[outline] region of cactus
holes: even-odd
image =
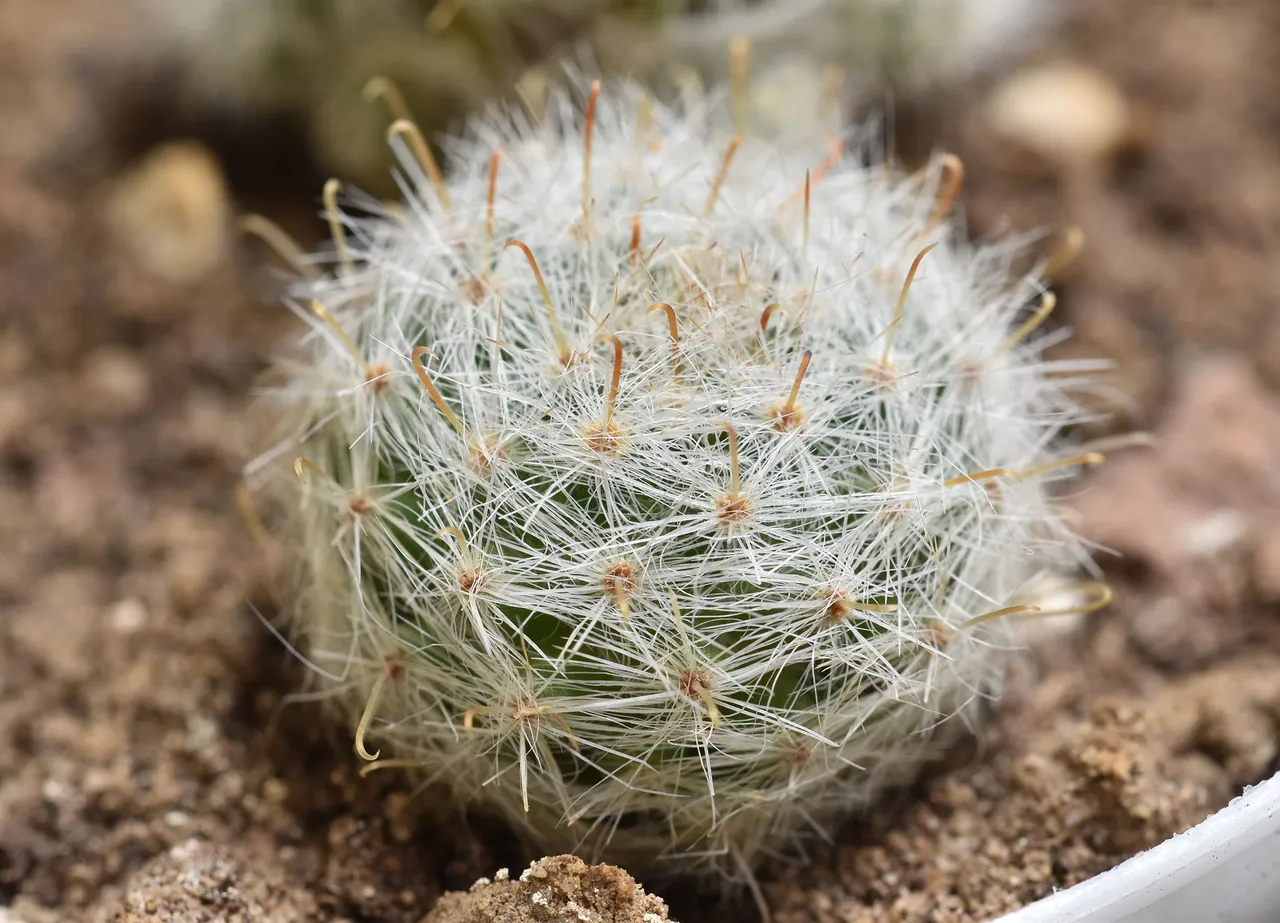
[[[409,115],[427,130],[444,129],[492,96],[509,91],[526,67],[589,23],[590,18],[608,5],[607,0],[246,0],[152,0],[164,38],[179,50],[184,61],[186,93],[201,103],[229,109],[233,113],[287,113],[302,117],[310,132],[312,148],[322,167],[379,192],[393,191],[385,181],[391,166],[384,134],[392,116]],[[391,114],[365,91],[373,79],[397,88]]]
[[[982,68],[1052,15],[1053,0],[708,0],[687,5],[683,11],[671,10],[651,41],[639,42],[630,50],[620,41],[610,58],[628,58],[642,71],[690,65],[714,83],[727,77],[731,66],[724,51],[735,37],[749,40],[766,73],[782,66],[793,71],[796,59],[841,67],[859,96],[873,96],[886,90],[915,93]]]
[[[667,109],[625,83],[604,91],[553,90],[542,121],[495,111],[449,144],[454,171],[444,180],[415,134],[396,144],[406,202],[390,212],[368,202],[339,206],[331,183],[325,211],[335,230],[330,272],[298,283],[293,303],[311,329],[272,393],[288,432],[252,471],[292,515],[284,533],[299,562],[292,604],[294,637],[326,694],[349,719],[367,769],[409,766],[506,815],[543,849],[580,850],[647,870],[659,859],[732,877],[903,783],[999,691],[1015,617],[1034,611],[1036,576],[1073,569],[1085,556],[1051,500],[1051,485],[1099,456],[1063,451],[1059,431],[1082,417],[1068,390],[1090,380],[1089,364],[1046,361],[1036,329],[1054,303],[1035,276],[1011,280],[1012,244],[969,245],[947,214],[960,186],[960,163],[948,155],[906,178],[869,158],[870,138],[822,147],[770,144],[728,133],[725,108]]]
[[[915,91],[980,67],[1046,17],[1050,0],[529,0],[151,0],[164,38],[181,53],[185,75],[183,92],[201,103],[240,113],[299,115],[310,132],[312,149],[322,168],[379,194],[391,194],[385,130],[392,118],[412,117],[430,137],[497,96],[509,95],[527,75],[537,76],[567,47],[586,54],[609,72],[641,74],[656,88],[687,82],[693,74],[714,85],[728,78],[734,66],[726,50],[734,37],[748,40],[759,65],[753,84],[760,92],[752,128],[760,133],[797,128],[794,109],[819,108],[802,126],[829,129],[830,74],[822,66],[839,69],[859,96],[873,96],[885,88]]]

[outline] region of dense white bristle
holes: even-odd
[[[406,200],[394,214],[339,214],[349,255],[326,281],[297,287],[297,307],[312,329],[277,395],[293,434],[259,465],[297,516],[290,534],[301,562],[293,627],[322,684],[360,727],[364,751],[421,769],[522,822],[546,848],[596,851],[642,867],[659,856],[733,875],[902,783],[999,688],[1010,643],[1006,620],[974,618],[1021,605],[1035,576],[1073,567],[1084,557],[1047,494],[1046,482],[1068,475],[1057,436],[1081,414],[1068,395],[1091,367],[1043,361],[1038,337],[1011,335],[1043,293],[1033,277],[1008,284],[1013,245],[971,246],[942,215],[957,168],[949,160],[909,178],[865,159],[866,139],[851,139],[847,149],[731,138],[723,110],[671,111],[626,84],[602,92],[586,129],[582,90],[552,94],[544,122],[493,113],[452,143],[446,205],[410,150],[400,151]]]

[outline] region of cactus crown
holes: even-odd
[[[377,765],[418,766],[519,821],[546,847],[588,849],[643,866],[661,854],[732,874],[901,782],[999,686],[1009,642],[1006,615],[1024,611],[1034,576],[1076,564],[1083,555],[1048,498],[1045,485],[1092,456],[1061,460],[1054,441],[1081,413],[1066,393],[1088,368],[1046,361],[1020,314],[1045,294],[1034,277],[1006,285],[1013,246],[968,246],[945,215],[958,188],[959,162],[947,157],[906,178],[843,147],[771,146],[727,134],[719,104],[692,113],[661,108],[632,86],[596,86],[583,107],[581,90],[554,93],[538,125],[514,113],[490,114],[451,145],[452,176],[439,182],[408,147],[398,150],[406,201],[397,210],[333,208],[335,272],[297,288],[310,332],[279,391],[293,435],[265,459],[302,456],[278,487],[296,518],[291,534],[300,562],[294,627],[307,657],[357,729],[357,750]]]

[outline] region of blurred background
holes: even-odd
[[[1272,0],[909,0],[716,2],[568,0],[5,0],[0,6],[0,921],[266,919],[420,920],[441,892],[523,862],[499,831],[391,772],[361,780],[347,740],[309,705],[281,706],[303,673],[252,612],[271,614],[279,560],[253,541],[236,488],[255,441],[249,409],[259,373],[299,326],[277,303],[279,261],[237,222],[262,213],[309,249],[325,240],[319,192],[327,176],[391,197],[384,132],[402,107],[432,136],[500,97],[535,110],[561,60],[634,75],[674,98],[735,77],[731,38],[748,33],[751,128],[785,135],[824,130],[822,100],[835,91],[848,117],[882,119],[894,162],[909,170],[943,149],[961,157],[966,175],[959,212],[974,236],[1043,230],[1032,256],[1068,250],[1078,227],[1084,247],[1057,275],[1055,323],[1075,331],[1060,353],[1108,358],[1106,421],[1090,438],[1141,431],[1069,500],[1087,537],[1122,555],[1099,555],[1117,598],[1107,611],[1046,628],[995,722],[948,767],[818,851],[807,866],[766,870],[764,891],[778,921],[983,920],[1097,873],[1198,820],[1274,770],[1280,746],[1280,77],[1280,6]],[[728,919],[732,911],[675,893],[680,919]]]

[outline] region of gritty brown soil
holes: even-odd
[[[230,185],[196,151],[140,160],[138,112],[106,105],[104,54],[127,55],[138,32],[121,4],[10,0],[0,5],[0,524],[0,919],[25,923],[112,920],[420,920],[439,902],[436,921],[542,919],[500,914],[531,896],[512,882],[474,901],[439,895],[528,862],[499,831],[390,772],[360,780],[349,743],[314,704],[285,702],[302,673],[253,612],[269,612],[277,562],[255,542],[236,504],[237,470],[251,443],[244,408],[272,347],[295,328],[259,270],[265,256],[228,234],[233,209],[264,209],[308,235],[307,199],[262,197],[252,158],[225,156]],[[797,865],[767,869],[763,891],[779,923],[981,921],[1098,873],[1195,822],[1277,768],[1280,709],[1280,279],[1280,98],[1274,93],[1280,10],[1272,0],[1078,0],[1065,21],[1020,59],[1083,62],[1112,79],[1136,113],[1140,130],[1095,182],[1081,186],[1020,163],[982,121],[983,102],[998,75],[953,88],[902,122],[906,156],[944,146],[967,165],[965,210],[976,233],[1078,222],[1089,244],[1060,287],[1059,317],[1079,331],[1071,351],[1115,358],[1117,391],[1128,398],[1115,425],[1154,430],[1160,447],[1118,451],[1074,502],[1087,535],[1125,554],[1102,557],[1117,602],[1091,617],[1040,625],[1005,705],[967,752]],[[573,869],[556,900],[588,881],[600,900],[629,901],[625,875]],[[164,228],[223,255],[210,262],[139,243],[138,227]],[[700,903],[669,891],[678,920],[733,920],[745,911]]]
[[[666,904],[655,895],[648,894],[625,871],[606,865],[587,866],[582,860],[572,856],[559,856],[536,861],[515,880],[510,879],[507,869],[498,870],[494,881],[483,877],[466,892],[451,892],[442,897],[422,923],[557,923],[562,920],[587,923],[666,923],[668,918]]]

